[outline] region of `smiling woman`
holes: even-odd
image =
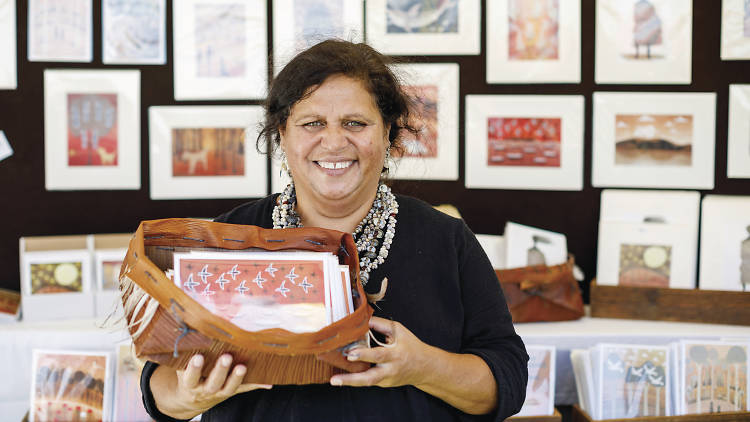
[[[282,193],[242,205],[216,219],[221,222],[254,225],[266,228],[320,227],[353,233],[360,259],[360,280],[368,294],[382,293],[369,326],[385,338],[384,343],[347,351],[347,359],[374,364],[368,371],[334,375],[326,385],[254,385],[241,383],[247,369],[242,363],[232,367],[232,355],[223,355],[206,379],[200,378],[205,359],[197,354],[181,372],[148,362],[141,376],[146,408],[156,420],[188,419],[203,412],[202,421],[285,421],[502,420],[519,411],[524,400],[528,357],[521,339],[517,336],[493,268],[473,234],[461,220],[447,216],[416,199],[392,193],[384,181],[390,148],[396,147],[409,111],[408,100],[388,66],[390,60],[365,44],[328,40],[300,53],[278,74],[267,97],[265,126],[258,140],[259,151],[266,141],[281,155],[293,181]]]

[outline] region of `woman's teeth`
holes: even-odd
[[[332,162],[318,161],[318,165],[326,169],[343,169],[347,168],[352,165],[353,161],[336,162]]]

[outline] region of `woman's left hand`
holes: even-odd
[[[370,328],[384,335],[387,343],[381,347],[355,349],[348,352],[348,360],[353,361],[362,361],[376,364],[365,372],[334,375],[329,382],[333,385],[393,387],[407,385],[417,385],[423,382],[427,371],[424,364],[429,346],[421,341],[410,331],[400,323],[383,318],[372,316],[369,323]]]

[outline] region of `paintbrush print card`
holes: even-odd
[[[681,359],[681,367],[679,381],[681,414],[695,414],[750,410],[747,395],[750,388],[749,378],[748,343],[739,343],[712,341],[682,341],[680,345]]]
[[[750,59],[750,0],[722,0],[722,7],[721,38],[721,60],[746,60]]]
[[[554,346],[536,346],[532,345],[526,347],[529,356],[528,367],[528,380],[526,392],[526,397],[522,410],[514,416],[533,416],[552,415],[554,412],[555,378],[556,350]]]
[[[671,416],[669,356],[668,348],[664,346],[655,346],[598,344],[591,356],[594,360],[597,397],[597,419],[612,419],[648,416]]]
[[[29,0],[28,5],[28,61],[36,61],[92,62],[93,45],[92,0]]]
[[[110,354],[105,352],[57,351],[34,350],[32,356],[31,395],[29,418],[29,422],[64,421],[96,421],[109,420],[111,396],[110,369]]]
[[[166,0],[106,0],[102,2],[103,64],[164,64],[166,60]]]
[[[227,253],[193,252],[174,255],[174,281],[181,289],[211,312],[247,331],[258,331],[270,328],[282,328],[294,332],[307,332],[316,331],[331,323],[330,311],[329,284],[335,274],[339,275],[338,260],[333,255],[324,253],[247,252]]]

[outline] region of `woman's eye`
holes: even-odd
[[[314,127],[323,126],[323,123],[320,121],[314,121],[312,122],[304,123],[303,126],[308,127]]]
[[[363,122],[357,121],[348,121],[344,123],[344,126],[350,128],[362,128],[366,126],[367,126],[367,124]]]

